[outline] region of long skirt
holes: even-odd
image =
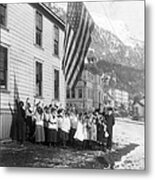
[[[104,126],[100,124],[98,124],[97,127],[97,141],[101,143],[103,143],[105,137],[104,136]]]
[[[71,128],[70,131],[69,136],[69,140],[71,144],[72,144],[74,140],[74,136],[76,131],[76,129]]]
[[[57,131],[54,129],[48,129],[47,140],[48,143],[53,143],[51,142],[56,143],[57,141]]]
[[[45,141],[45,137],[44,128],[42,126],[36,125],[35,139],[35,142],[44,142]]]
[[[91,130],[91,139],[92,141],[96,141],[97,139],[97,130],[96,125],[92,125]]]
[[[61,138],[63,142],[66,141],[70,140],[69,139],[69,137],[68,133],[62,130],[61,131]]]
[[[87,129],[87,133],[88,137],[87,135],[89,141],[90,140],[91,140],[92,133],[91,128],[89,128]]]
[[[32,137],[34,132],[33,131],[33,124],[31,116],[27,116],[26,123],[26,136],[28,140]]]
[[[57,137],[57,142],[61,143],[60,142],[62,141],[61,135],[62,131],[61,128],[58,128]]]
[[[20,122],[18,122],[17,125],[17,139],[20,143],[24,143],[25,139],[26,129],[26,123],[22,121]]]
[[[47,143],[48,135],[48,122],[46,121],[44,121],[44,125],[45,137],[45,143]]]
[[[47,141],[48,137],[48,128],[46,127],[44,127],[45,137],[45,143],[49,142]]]
[[[89,140],[88,130],[87,127],[84,127],[83,130],[84,140]]]

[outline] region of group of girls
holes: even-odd
[[[109,135],[107,129],[107,123],[104,114],[98,112],[97,110],[93,112],[78,113],[74,110],[65,109],[54,105],[44,106],[38,103],[33,111],[32,111],[30,103],[26,103],[25,111],[26,127],[26,138],[34,143],[39,144],[44,144],[50,147],[61,146],[65,147],[68,146],[84,148],[84,149],[88,148],[92,148],[96,144],[102,147],[106,147],[106,140]]]

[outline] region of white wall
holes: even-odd
[[[60,29],[60,41],[59,46],[60,44],[59,50],[60,54],[59,58],[53,55],[53,24],[43,15],[43,47],[39,48],[34,45],[35,43],[35,9],[28,4],[8,4],[7,29],[9,30],[2,29],[1,37],[2,45],[8,46],[9,53],[8,66],[8,90],[11,93],[3,93],[2,98],[2,107],[6,108],[9,100],[13,103],[14,87],[14,76],[16,76],[17,83],[21,99],[25,101],[26,97],[28,96],[32,99],[35,94],[35,61],[40,61],[43,65],[43,96],[45,103],[49,103],[54,97],[54,69],[60,70],[60,101],[65,103],[65,89],[64,78],[61,69],[61,62],[63,51],[63,44],[64,32]]]
[[[43,71],[43,85],[42,89],[43,93],[43,100],[45,104],[47,103],[49,104],[54,97],[54,69],[58,69],[60,74],[60,101],[65,105],[66,90],[65,86],[64,77],[61,68],[61,62],[63,54],[63,48],[64,32],[60,29],[59,41],[59,54],[60,54],[59,58],[53,55],[53,32],[54,24],[50,20],[43,16],[43,47],[41,48],[35,46],[35,9],[28,4],[8,4],[7,9],[7,29],[1,29],[1,35],[0,44],[8,48],[8,86],[7,91],[0,92],[0,102],[1,100],[0,109],[0,131],[2,132],[0,135],[0,139],[9,137],[9,129],[11,125],[11,119],[8,103],[10,102],[13,109],[14,106],[14,95],[15,83],[14,79],[16,78],[20,99],[25,102],[26,98],[29,97],[33,106],[33,104],[35,93],[35,61],[38,61],[42,63]]]

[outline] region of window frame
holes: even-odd
[[[55,100],[59,100],[60,98],[60,70],[56,68],[54,68],[54,77],[53,75],[54,79],[54,98]],[[55,75],[55,72],[58,72],[58,83],[56,83]],[[56,89],[56,84],[58,85],[57,88],[58,92],[57,90],[57,98],[56,95],[56,91],[55,87]]]
[[[83,98],[83,92],[82,88],[79,88],[78,91],[78,98],[81,99]],[[81,97],[80,94],[80,90],[81,92]]]
[[[0,43],[0,47],[4,48],[6,51],[6,58],[5,56],[6,60],[6,64],[4,61],[3,67],[4,65],[4,70],[2,69],[3,70],[0,69],[1,72],[2,70],[2,73],[4,73],[4,79],[5,83],[4,87],[1,87],[1,84],[0,86],[0,90],[5,91],[9,90],[8,89],[8,71],[9,73],[8,68],[8,63],[9,55],[9,51],[8,47],[4,46],[1,44]]]
[[[43,63],[37,60],[35,62],[35,96],[38,97],[43,97]],[[41,65],[41,84],[39,88],[42,88],[40,89],[39,90],[39,94],[37,91],[37,64],[40,65]]]
[[[59,57],[59,45],[60,39],[59,41],[60,37],[59,39],[60,35],[60,31],[59,28],[55,23],[53,27],[54,29],[54,33],[53,46],[53,54],[58,57]],[[57,51],[55,51],[55,46],[56,44]]]
[[[74,99],[76,98],[76,94],[75,89],[72,89],[71,92],[71,98]]]
[[[35,10],[35,45],[42,48],[43,46],[43,17],[42,13],[38,10]],[[40,33],[40,45],[37,41],[37,33]],[[37,15],[40,15],[41,19],[41,22],[39,22],[39,19]],[[40,27],[39,29],[39,25],[37,24],[41,23]]]
[[[66,99],[70,99],[70,89],[68,87],[66,90]]]
[[[4,14],[5,21],[4,19],[5,23],[6,24],[0,24],[0,27],[2,27],[6,28],[7,26],[7,11],[8,7],[7,9],[7,4],[3,3],[0,4],[1,6],[5,6],[5,16]]]

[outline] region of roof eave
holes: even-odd
[[[65,27],[65,22],[58,16],[53,12],[52,13],[52,9],[51,11],[44,3],[37,3],[39,4],[47,11],[58,21]]]
[[[52,11],[51,9],[47,7],[44,3],[29,3],[31,6],[35,8],[40,10],[41,12],[42,10],[42,14],[43,12],[45,16],[55,23],[57,23],[60,28],[64,31],[65,29],[65,22],[53,12]]]

